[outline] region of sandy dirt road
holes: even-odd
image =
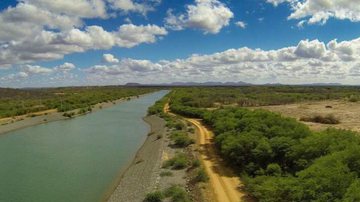
[[[224,164],[221,159],[217,154],[213,142],[213,134],[206,127],[202,125],[201,121],[196,119],[189,119],[185,118],[185,120],[189,122],[195,126],[198,136],[197,134],[198,139],[197,142],[200,148],[200,158],[209,177],[209,181],[213,192],[218,202],[233,202],[250,201],[246,199],[246,194],[241,190],[242,184],[239,178],[228,168]],[[175,115],[170,112],[168,103],[164,107],[165,113]]]

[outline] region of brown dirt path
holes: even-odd
[[[202,151],[200,157],[206,171],[209,176],[211,185],[218,202],[237,202],[244,201],[243,199],[247,195],[241,191],[242,184],[238,176],[237,176],[228,168],[224,164],[221,159],[217,154],[214,147],[213,142],[213,134],[205,127],[201,124],[200,120],[192,119],[185,119],[196,127],[198,134],[198,142]]]
[[[210,186],[218,202],[235,202],[248,201],[246,198],[247,196],[241,189],[243,185],[242,184],[238,176],[237,176],[222,162],[221,158],[217,154],[213,142],[213,135],[206,127],[201,124],[200,120],[194,119],[186,119],[187,121],[194,125],[197,131],[198,137],[197,143],[199,144],[201,150],[200,153],[200,158],[208,175],[209,175]],[[167,103],[164,107],[164,112],[167,113],[172,114],[169,110],[169,104]]]

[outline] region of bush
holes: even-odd
[[[167,120],[166,127],[171,128],[169,129],[181,130],[186,127],[184,125],[181,121],[180,121],[175,118],[168,118]]]
[[[83,114],[87,113],[87,109],[83,108],[79,110],[78,113],[79,114]]]
[[[197,172],[196,171],[196,175],[195,178],[196,182],[205,182],[209,181],[209,177],[204,168],[199,168]]]
[[[156,192],[148,193],[146,196],[144,200],[144,202],[161,202],[164,197],[162,193],[163,192],[158,191],[154,191]]]
[[[197,172],[197,174],[195,178],[197,182],[206,182],[210,179],[209,178],[206,172],[203,168],[200,168]]]
[[[338,119],[333,115],[328,115],[324,116],[318,115],[314,115],[316,116],[308,117],[302,117],[301,116],[300,121],[309,122],[319,123],[326,124],[338,124],[340,123],[339,119]]]
[[[280,176],[282,171],[281,172],[281,168],[278,164],[274,163],[271,163],[273,164],[269,164],[266,169],[266,173],[267,175]]]
[[[165,190],[164,196],[165,195],[167,197],[171,197],[171,201],[174,202],[190,202],[189,198],[185,190],[181,187],[177,185],[172,185],[172,186]]]
[[[192,162],[192,167],[199,167],[201,164],[200,160],[196,159],[195,158]]]
[[[174,145],[178,146],[179,147],[187,147],[189,145],[194,143],[194,140],[189,137],[186,133],[182,132],[175,132],[171,134],[170,138],[173,142],[174,140]]]
[[[195,131],[195,129],[191,127],[189,127],[188,130],[189,133],[194,133]]]
[[[171,167],[173,169],[182,169],[186,167],[188,163],[187,156],[183,153],[178,153],[172,158],[166,161],[163,166],[165,168],[167,168]]]
[[[358,102],[359,101],[359,97],[355,95],[351,95],[349,98],[349,101],[352,102]]]
[[[76,114],[73,112],[67,113],[67,112],[63,114],[64,117],[71,118]]]

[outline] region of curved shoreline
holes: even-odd
[[[164,138],[158,138],[159,134],[163,136],[165,129],[165,121],[157,116],[147,116],[142,119],[149,125],[148,134],[153,134],[147,136],[141,146],[137,150],[135,154],[129,157],[129,161],[118,171],[118,175],[113,178],[113,181],[102,196],[100,196],[100,201],[137,201],[130,196],[132,200],[123,200],[120,198],[127,197],[123,194],[116,194],[124,192],[135,195],[139,199],[138,201],[142,201],[147,193],[158,184],[158,179],[161,165],[162,147],[163,149]],[[5,135],[11,132],[25,128],[42,124],[47,123],[64,120],[68,120],[69,118],[63,116],[64,113],[52,111],[54,112],[39,115],[35,117],[24,116],[18,121],[5,125],[0,125],[0,136]],[[129,100],[126,98],[120,98],[122,99],[107,103],[99,103],[93,106],[93,112],[108,108]],[[121,187],[120,184],[128,182],[134,186]],[[132,99],[141,97],[151,93],[148,93],[137,96],[130,97]],[[87,113],[74,116],[73,118],[89,114],[91,113]],[[126,188],[126,190],[122,189],[118,188]]]
[[[164,135],[165,127],[165,121],[159,117],[154,115],[144,117],[143,119],[150,127],[149,134],[143,144],[138,150],[133,158],[119,173],[118,177],[115,179],[113,184],[105,194],[101,201],[113,202],[130,201],[134,202],[138,201],[141,202],[145,198],[146,194],[156,188],[158,182],[157,177],[159,174],[161,166],[161,159],[164,142],[164,138],[158,138],[158,135]]]

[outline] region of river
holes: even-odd
[[[111,187],[119,173],[131,160],[146,139],[149,127],[142,119],[146,114],[148,107],[165,95],[169,91],[159,91],[139,98],[124,102],[109,108],[97,111],[88,115],[64,121],[59,121],[35,126],[0,135],[0,202],[97,202],[101,200],[105,193]]]

